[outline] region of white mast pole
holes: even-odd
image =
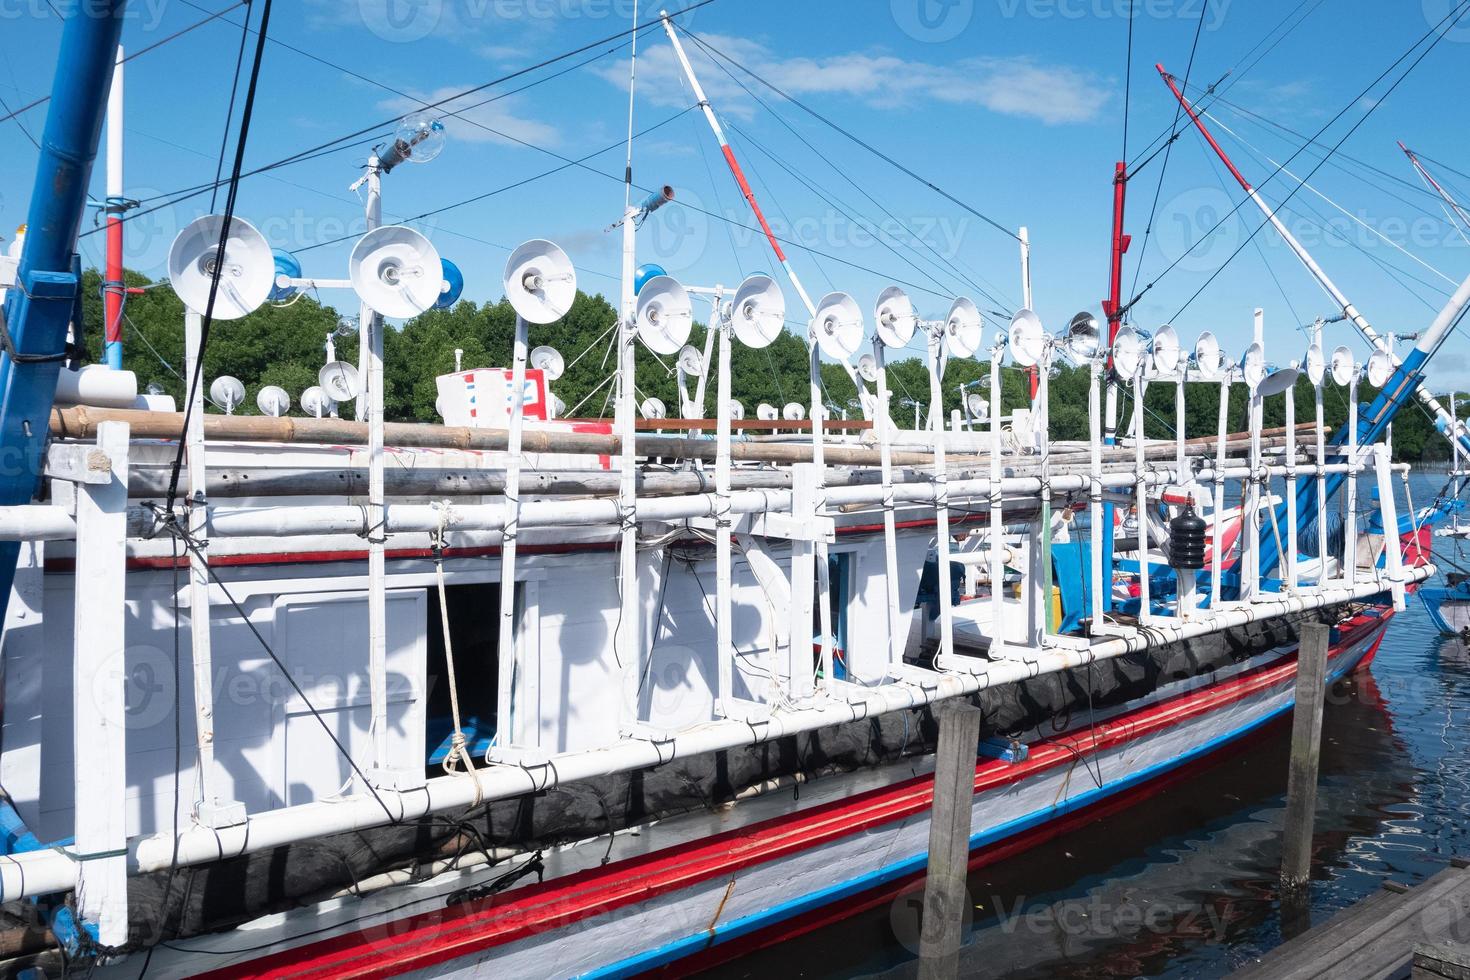
[[[615,413],[615,427],[621,436],[619,499],[621,525],[619,574],[620,592],[620,619],[614,640],[616,657],[623,665],[623,733],[630,734],[636,729],[640,714],[638,685],[641,675],[641,607],[637,569],[636,424],[636,388],[635,369],[636,317],[634,289],[637,209],[632,201],[632,151],[636,65],[636,31],[630,61],[625,196],[622,235],[621,319],[619,337],[618,398]],[[635,0],[634,19],[636,24],[637,4]]]

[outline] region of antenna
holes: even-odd
[[[457,302],[463,292],[464,284],[463,275],[455,263],[441,257],[441,265],[443,284],[443,290],[434,305],[436,309],[449,309]]]
[[[233,414],[234,409],[244,402],[245,394],[245,389],[243,384],[239,379],[227,375],[216,378],[209,388],[209,398],[213,403],[227,414]]]
[[[1164,375],[1173,375],[1178,370],[1182,357],[1182,351],[1177,333],[1173,327],[1167,324],[1159,327],[1154,335],[1151,347],[1153,366],[1158,373]]]
[[[946,320],[944,331],[944,344],[949,356],[960,358],[971,357],[979,348],[983,339],[984,321],[976,305],[967,297],[960,297],[953,302]]]
[[[503,280],[505,295],[519,316],[529,323],[550,324],[562,318],[570,309],[576,297],[576,279],[574,267],[565,252],[558,246],[546,240],[534,239],[524,243],[514,250],[507,260]]]
[[[358,369],[346,361],[332,361],[322,367],[318,374],[318,383],[324,394],[335,404],[354,400],[361,392]]]
[[[1375,350],[1370,356],[1365,366],[1365,375],[1369,385],[1376,388],[1382,388],[1393,374],[1394,366],[1390,355],[1382,350]]]
[[[855,368],[859,376],[871,383],[876,383],[878,376],[878,368],[876,359],[873,354],[865,353],[858,358]]]
[[[1045,354],[1048,338],[1040,319],[1032,310],[1022,308],[1012,317],[1008,334],[1008,342],[1014,362],[1022,367],[1030,367],[1039,364]],[[973,353],[979,346],[977,341],[973,346],[969,353]]]
[[[1320,387],[1323,382],[1326,371],[1326,362],[1323,350],[1316,342],[1308,347],[1304,359],[1305,372],[1314,387]]]
[[[691,345],[685,345],[680,350],[677,357],[677,367],[687,375],[696,377],[703,375],[703,357],[699,349]]]
[[[757,419],[765,421],[773,421],[777,419],[780,414],[776,407],[768,403],[762,402],[757,406],[756,415]]]
[[[547,382],[557,381],[564,374],[565,364],[563,356],[553,347],[543,345],[535,348],[530,352],[529,361],[531,368],[542,371]]]
[[[237,320],[255,310],[267,300],[274,285],[274,258],[266,240],[250,223],[238,217],[232,218],[223,256],[219,254],[219,241],[224,222],[223,215],[207,215],[194,220],[176,236],[169,250],[167,269],[172,288],[189,310],[202,314],[208,306],[212,281],[217,272],[219,279],[212,316],[216,320]]]
[[[1068,357],[1077,365],[1087,364],[1097,359],[1101,351],[1101,327],[1098,318],[1089,311],[1082,311],[1072,316],[1062,340],[1063,348]]]
[[[265,416],[279,417],[285,415],[289,409],[291,404],[289,394],[279,386],[270,385],[261,388],[256,397],[256,404],[258,408]]]
[[[806,409],[802,404],[797,402],[788,402],[783,406],[781,414],[784,419],[788,421],[799,421],[805,419]]]
[[[842,292],[831,292],[822,297],[813,316],[812,329],[818,346],[822,352],[832,359],[841,361],[855,353],[862,341],[864,326],[862,314],[856,302],[849,294]]]
[[[413,229],[398,224],[376,228],[358,240],[349,257],[349,277],[352,287],[364,304],[382,316],[400,318],[412,317],[434,307],[443,292],[443,263],[435,248],[425,236]]]
[[[334,403],[319,386],[311,386],[303,391],[301,397],[301,406],[304,411],[318,418],[328,414],[332,411]]]
[[[1330,361],[1330,371],[1333,381],[1340,386],[1348,386],[1351,382],[1356,369],[1353,354],[1350,348],[1346,346],[1338,346],[1333,352]]]
[[[645,345],[656,354],[673,355],[686,343],[692,330],[692,304],[684,287],[669,275],[658,275],[647,280],[637,294],[636,323],[638,335]]]
[[[730,320],[732,330],[736,338],[745,346],[758,349],[769,346],[784,330],[785,310],[784,294],[771,277],[757,274],[746,278],[737,290],[732,301]]]
[[[640,405],[640,413],[645,419],[654,420],[661,420],[666,418],[667,412],[665,404],[659,399],[655,397],[649,397],[644,399]]]
[[[911,340],[917,325],[917,317],[912,302],[904,291],[896,286],[888,286],[880,293],[874,309],[876,334],[882,343],[889,348],[904,348]]]

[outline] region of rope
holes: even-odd
[[[443,553],[446,546],[446,534],[451,505],[447,500],[432,504],[437,514],[437,524],[431,539],[431,548],[435,569],[440,608],[448,685],[453,724],[450,748],[442,764],[444,771],[451,775],[463,773],[473,781],[475,790],[474,805],[482,802],[482,790],[475,772],[475,767],[462,726],[450,626],[447,594],[443,566]]]

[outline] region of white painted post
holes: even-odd
[[[926,325],[928,333],[928,360],[931,404],[930,425],[934,438],[934,460],[937,580],[939,594],[940,654],[946,664],[951,663],[954,654],[953,637],[953,614],[951,597],[950,542],[945,441],[940,374],[942,369],[941,355],[942,329]]]
[[[874,423],[878,428],[884,533],[885,576],[890,668],[897,669],[902,665],[906,639],[899,632],[900,619],[896,535],[890,440],[891,414],[889,410],[889,395],[886,382],[885,345],[875,332],[873,340],[873,354],[876,362],[878,406],[874,413]]]
[[[991,605],[991,641],[989,652],[991,659],[999,659],[1004,656],[1004,611],[1003,607],[1004,569],[1002,550],[1004,526],[1001,482],[1002,474],[1002,436],[1001,432],[1002,408],[1000,373],[1000,361],[1004,352],[1004,345],[998,344],[991,349],[990,372],[990,397],[989,526]]]
[[[816,341],[815,322],[809,338],[809,414],[812,437],[812,464],[816,479],[813,485],[815,514],[820,516],[826,513],[825,501],[824,422],[825,414],[820,373],[820,348]],[[825,538],[820,538],[811,544],[815,568],[817,613],[821,632],[821,661],[824,684],[833,680],[833,625],[830,598],[830,568],[828,558],[828,548]],[[797,634],[792,635],[793,648],[797,643]],[[810,636],[810,621],[806,633],[800,635]]]
[[[1218,612],[1224,604],[1223,593],[1223,568],[1225,557],[1222,551],[1223,535],[1224,494],[1229,400],[1232,369],[1227,364],[1221,377],[1217,424],[1217,439],[1214,484],[1211,557],[1212,579],[1211,612]]]
[[[526,321],[517,314],[513,348],[511,414],[506,459],[504,500],[505,522],[501,537],[501,576],[499,586],[499,610],[496,748],[504,751],[518,742],[516,725],[514,692],[520,665],[515,626],[516,615],[515,582],[519,509],[521,449],[524,420],[524,392],[528,342]]]
[[[1101,436],[1102,421],[1100,387],[1101,370],[1099,364],[1095,362],[1089,365],[1089,410],[1090,471],[1089,495],[1091,602],[1091,636],[1099,635],[1103,623],[1104,591],[1110,584],[1103,581],[1103,556],[1102,549],[1105,538],[1103,531]]]
[[[639,685],[642,673],[641,608],[637,559],[636,426],[635,390],[636,336],[634,273],[637,208],[629,203],[625,210],[623,225],[621,316],[618,334],[619,358],[615,428],[622,438],[618,503],[621,517],[619,565],[620,615],[614,642],[616,658],[622,663],[623,705],[621,727],[623,734],[632,735],[638,731],[640,718]]]
[[[1287,509],[1286,547],[1287,551],[1287,576],[1286,587],[1288,592],[1295,592],[1299,586],[1298,495],[1296,476],[1296,447],[1295,384],[1285,391],[1285,434]]]
[[[814,692],[812,656],[812,627],[817,597],[814,593],[815,580],[818,573],[815,541],[792,538],[791,543],[791,579],[789,681],[792,696],[797,699],[809,698]],[[791,467],[792,479],[791,516],[796,523],[815,516],[818,477],[813,464],[796,464]]]
[[[1401,612],[1405,609],[1405,589],[1402,571],[1402,549],[1398,528],[1397,508],[1393,485],[1391,447],[1386,443],[1374,444],[1373,449],[1380,505],[1380,515],[1383,528],[1383,542],[1385,558],[1385,572],[1389,583],[1394,609]]]
[[[75,570],[73,711],[75,852],[79,861],[76,901],[83,923],[97,928],[97,941],[104,946],[121,946],[128,940],[126,759],[127,717],[126,697],[125,590],[129,452],[129,426],[120,422],[100,423],[96,450],[88,457],[88,469],[107,467],[112,478],[106,483],[79,483],[76,496],[77,545]]]
[[[1138,622],[1140,626],[1146,626],[1152,621],[1151,604],[1148,521],[1147,481],[1145,457],[1145,430],[1144,426],[1146,386],[1144,361],[1141,357],[1134,379],[1133,388],[1134,392],[1132,425],[1135,444],[1135,476],[1137,543],[1137,551],[1139,567],[1140,599]]]
[[[1350,587],[1357,583],[1357,521],[1356,517],[1357,497],[1357,478],[1359,467],[1359,447],[1357,437],[1357,424],[1358,406],[1357,391],[1361,366],[1354,362],[1352,378],[1349,384],[1349,403],[1346,423],[1349,427],[1347,450],[1349,467],[1345,498],[1344,535],[1344,574],[1346,584]]]

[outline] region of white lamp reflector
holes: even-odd
[[[1309,379],[1315,388],[1322,384],[1326,374],[1326,360],[1322,348],[1314,342],[1307,349],[1304,360],[1305,370]]]
[[[167,264],[170,283],[184,305],[193,312],[203,314],[208,306],[212,280],[216,274],[220,277],[211,318],[219,320],[235,320],[247,315],[265,302],[274,286],[274,258],[266,240],[250,223],[238,217],[232,218],[222,258],[219,249],[219,241],[224,222],[223,215],[207,215],[193,221],[176,236],[170,248]]]
[[[849,294],[842,292],[830,292],[824,296],[818,304],[813,320],[812,327],[817,344],[823,353],[835,360],[844,360],[856,352],[862,341],[864,329],[862,313],[856,302]]]
[[[989,413],[989,401],[977,392],[971,392],[966,395],[966,406],[972,418],[977,421],[987,421]]]
[[[945,348],[951,357],[963,358],[973,356],[979,348],[983,339],[984,321],[975,304],[968,298],[960,297],[953,302],[946,318],[943,337]]]
[[[783,406],[782,413],[782,417],[788,421],[799,421],[805,418],[806,411],[805,406],[797,402],[788,402]]]
[[[1346,346],[1338,346],[1333,352],[1330,361],[1330,371],[1333,381],[1340,386],[1346,386],[1351,383],[1355,370],[1355,363],[1351,349]]]
[[[570,309],[576,297],[576,279],[574,267],[564,250],[550,241],[535,239],[524,243],[512,252],[505,267],[503,283],[506,297],[521,318],[530,323],[549,324],[561,319]]]
[[[1266,367],[1264,348],[1260,343],[1253,342],[1246,349],[1239,363],[1243,379],[1249,388],[1256,389],[1264,379],[1266,374]]]
[[[356,366],[341,360],[330,362],[320,369],[318,376],[318,384],[328,398],[337,403],[347,402],[355,399],[360,392],[359,374]]]
[[[677,358],[677,366],[683,371],[685,375],[697,377],[703,375],[703,357],[699,349],[691,345],[686,345],[680,349]]]
[[[785,312],[784,295],[773,279],[764,275],[752,275],[744,280],[736,292],[730,308],[731,328],[737,340],[745,346],[758,349],[769,346],[784,330]]]
[[[244,402],[245,390],[243,383],[238,379],[227,375],[216,378],[210,386],[209,395],[211,402],[228,414],[232,414],[235,409]]]
[[[1293,366],[1283,367],[1267,364],[1266,375],[1257,387],[1257,393],[1264,397],[1284,393],[1294,385],[1300,374],[1300,370]]]
[[[1182,353],[1177,333],[1173,327],[1167,324],[1158,328],[1154,335],[1151,350],[1154,370],[1163,375],[1173,375],[1179,367]]]
[[[775,406],[768,403],[761,402],[757,407],[756,414],[757,419],[765,421],[774,421],[779,417],[779,413]]]
[[[917,326],[917,317],[911,301],[905,292],[897,286],[888,286],[881,292],[875,305],[875,328],[878,337],[887,348],[900,348],[906,346],[911,340]]]
[[[1224,363],[1224,355],[1218,340],[1211,331],[1203,331],[1195,343],[1192,361],[1196,370],[1205,376],[1213,378],[1219,375]]]
[[[1370,356],[1365,366],[1365,377],[1369,384],[1376,388],[1382,388],[1394,373],[1394,365],[1389,354],[1381,350],[1375,350]]]
[[[301,406],[303,411],[315,417],[321,417],[330,413],[334,403],[319,386],[311,386],[303,391],[301,397]]]
[[[291,403],[289,395],[284,389],[278,386],[271,385],[261,388],[257,395],[256,402],[258,408],[264,415],[276,417],[285,415],[289,409]]]
[[[443,264],[438,252],[424,235],[406,226],[391,225],[374,229],[358,240],[349,257],[348,277],[362,302],[382,316],[398,318],[413,317],[433,307],[440,300],[443,284]]]
[[[745,414],[743,405],[738,401],[732,400],[727,403],[727,410],[729,418],[736,421],[743,420]]]
[[[658,275],[647,280],[637,295],[636,324],[639,337],[648,348],[659,355],[675,355],[687,341],[692,330],[692,305],[684,286],[668,275]]]
[[[1116,334],[1113,345],[1113,356],[1114,368],[1118,375],[1129,380],[1133,379],[1146,364],[1148,344],[1150,339],[1146,333],[1130,326],[1124,325]]]
[[[1096,359],[1101,349],[1101,326],[1098,318],[1088,311],[1081,311],[1071,318],[1063,340],[1064,348],[1070,359],[1077,364],[1086,364]]]
[[[662,401],[655,397],[649,397],[644,399],[640,405],[640,413],[645,419],[656,420],[661,420],[667,417],[666,407]]]
[[[1012,318],[1008,333],[1008,344],[1015,363],[1024,367],[1030,367],[1038,364],[1044,355],[1048,339],[1041,321],[1032,310],[1021,308]]]
[[[529,363],[532,368],[542,371],[547,382],[556,381],[563,375],[565,368],[564,358],[559,351],[552,347],[543,345],[533,348],[529,355]]]
[[[855,369],[859,376],[870,383],[876,383],[878,374],[877,360],[874,355],[865,353],[858,358]]]

